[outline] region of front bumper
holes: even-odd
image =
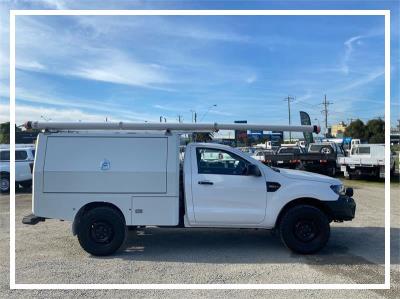
[[[337,201],[330,201],[326,202],[326,203],[330,210],[332,219],[334,221],[347,221],[351,220],[355,217],[356,205],[356,204],[353,198],[349,196],[345,195],[340,195]]]

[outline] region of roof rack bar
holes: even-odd
[[[29,121],[24,124],[25,129],[63,130],[153,130],[186,131],[209,131],[230,130],[254,130],[277,131],[307,132],[320,133],[320,127],[313,125],[294,126],[282,125],[255,124],[237,123],[230,124],[208,123],[142,123],[120,122],[47,122]]]

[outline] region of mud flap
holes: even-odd
[[[36,216],[34,214],[30,214],[28,215],[23,217],[22,222],[24,224],[31,225],[35,225],[40,222],[43,221],[45,221],[45,218]]]

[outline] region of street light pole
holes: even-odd
[[[200,120],[200,122],[203,120],[208,113],[213,107],[217,107],[217,104],[213,104],[213,105],[208,108],[208,109],[203,115]]]

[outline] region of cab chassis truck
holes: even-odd
[[[353,189],[345,188],[339,180],[325,176],[296,170],[280,169],[267,166],[236,149],[224,145],[208,143],[192,143],[187,145],[182,166],[179,157],[180,133],[197,131],[217,131],[221,129],[245,130],[300,131],[317,132],[319,128],[315,126],[287,126],[236,124],[114,123],[78,123],[26,122],[25,127],[43,130],[38,137],[33,176],[32,214],[24,217],[22,223],[33,225],[50,218],[72,221],[72,233],[76,235],[82,248],[92,255],[101,256],[113,254],[122,247],[129,227],[144,226],[202,228],[239,228],[275,230],[288,248],[297,253],[310,254],[318,251],[325,246],[329,239],[331,222],[353,220],[357,206],[352,198]]]

